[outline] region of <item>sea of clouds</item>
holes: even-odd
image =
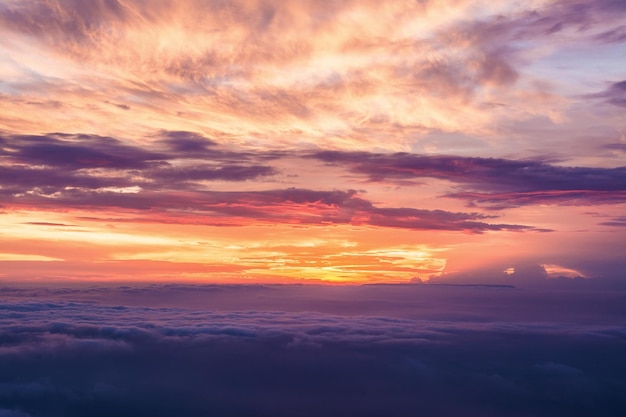
[[[0,288],[0,417],[137,415],[144,416],[618,416],[626,407],[626,306],[624,293],[603,291],[538,291],[496,286],[472,287],[413,285],[355,287],[156,285],[27,287],[10,284]]]

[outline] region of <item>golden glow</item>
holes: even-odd
[[[541,266],[543,266],[550,277],[563,277],[574,278],[578,277],[587,278],[584,274],[577,270],[569,268],[564,267],[559,265],[549,264],[545,264]]]
[[[58,261],[62,261],[62,259],[38,255],[24,254],[0,253],[0,261],[30,261],[45,262]]]

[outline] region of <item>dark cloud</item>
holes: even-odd
[[[140,186],[152,189],[180,189],[182,183],[201,181],[242,181],[271,175],[277,172],[271,167],[257,162],[252,154],[234,152],[217,148],[214,142],[189,132],[165,132],[153,151],[146,150],[138,146],[126,145],[114,138],[91,135],[73,135],[56,133],[47,135],[6,135],[2,137],[0,154],[3,158],[3,163],[0,167],[0,182],[17,193],[23,193],[34,188],[45,188],[47,195],[70,187],[92,190],[107,187],[123,187]],[[184,164],[176,163],[182,160]]]
[[[183,131],[166,131],[161,134],[163,142],[173,149],[174,151],[182,153],[193,153],[197,154],[198,152],[202,154],[208,150],[209,148],[218,145],[213,141],[208,139],[196,133]]]
[[[140,169],[150,167],[166,158],[166,155],[145,151],[137,147],[125,145],[116,139],[94,135],[70,135],[57,133],[43,136],[11,135],[5,143],[3,153],[16,163],[54,167],[72,170],[91,168],[129,169]]]
[[[211,140],[192,132],[162,132],[151,147],[152,151],[138,145],[128,145],[117,139],[95,135],[54,133],[46,135],[4,135],[0,144],[3,144],[2,155],[9,161],[15,164],[20,164],[62,168],[66,170],[96,169],[127,170],[145,170],[171,167],[171,162],[175,160],[189,160],[210,162],[215,164],[254,163],[257,156],[251,153],[230,151],[218,146]],[[272,153],[260,156],[264,159],[273,158]]]
[[[621,43],[626,42],[626,25],[625,25],[601,33],[595,36],[596,40],[602,43]]]
[[[409,229],[438,230],[461,230],[473,233],[481,233],[488,230],[511,230],[509,231],[537,230],[536,229],[521,225],[499,224],[487,224],[480,220],[487,219],[490,217],[476,213],[456,213],[440,210],[424,210],[405,208],[373,208],[365,213],[370,214],[367,223],[375,226],[394,227]]]
[[[609,221],[601,222],[600,225],[610,226],[625,227],[626,227],[626,216],[621,216],[617,217],[612,217]]]
[[[180,181],[181,182],[198,181],[202,180],[213,181],[219,180],[226,181],[242,181],[271,175],[277,172],[272,167],[266,166],[241,166],[233,165],[225,166],[195,165],[190,167],[157,169],[150,173],[151,178],[159,180],[161,183],[165,181],[170,182]]]
[[[626,191],[607,191],[577,190],[565,191],[558,190],[554,191],[522,192],[500,193],[452,193],[447,195],[448,197],[462,199],[468,201],[471,207],[481,206],[493,210],[498,210],[530,205],[559,205],[590,206],[606,204],[623,204],[626,200]]]
[[[624,181],[626,177],[626,167],[610,169],[602,168],[568,167],[550,165],[542,161],[436,155],[432,156],[406,153],[382,154],[358,152],[323,151],[312,155],[312,157],[333,164],[348,164],[352,172],[367,175],[370,181],[381,181],[389,179],[407,179],[424,177],[437,178],[470,185],[478,189],[531,191],[536,190],[572,190],[589,189],[607,191],[625,190]]]
[[[310,157],[335,165],[347,166],[351,172],[366,176],[369,181],[402,181],[430,178],[446,180],[460,185],[465,191],[450,193],[448,197],[464,199],[476,204],[486,204],[491,208],[503,208],[534,204],[604,204],[621,203],[626,201],[626,167],[610,168],[569,167],[551,165],[542,161],[530,160],[515,160],[496,158],[485,158],[438,155],[433,156],[404,153],[382,154],[363,152],[319,151]]]
[[[138,416],[294,416],[344,415],[413,416],[417,410],[424,415],[511,416],[597,415],[618,417],[626,404],[626,362],[624,355],[626,328],[617,324],[606,324],[591,303],[616,305],[616,301],[604,293],[575,293],[569,301],[566,293],[551,293],[528,308],[526,292],[509,289],[431,288],[417,285],[401,287],[312,288],[309,296],[307,287],[222,288],[215,300],[231,291],[272,296],[273,310],[217,310],[209,304],[164,307],[99,303],[109,292],[138,290],[148,296],[154,291],[164,301],[169,293],[186,292],[190,287],[142,289],[130,286],[113,290],[100,288],[96,298],[88,303],[80,301],[89,295],[74,290],[71,302],[52,297],[11,298],[0,305],[0,367],[0,410],[28,415],[65,416],[103,416],[124,409]],[[387,305],[385,312],[393,311],[389,303],[405,308],[422,310],[417,298],[432,307],[423,311],[441,315],[439,320],[369,315],[369,306]],[[589,323],[558,322],[560,309],[594,317]],[[350,308],[352,313],[342,315],[314,312],[327,307],[330,300]],[[505,321],[498,313],[514,310],[527,317],[534,313],[535,321]],[[279,311],[281,305],[299,306],[297,311]],[[201,294],[210,295],[215,291],[195,287]],[[487,316],[471,316],[473,310]]]
[[[608,149],[622,151],[626,151],[626,143],[613,143],[605,145],[605,148]]]
[[[613,105],[622,107],[626,107],[626,81],[622,81],[611,84],[607,90],[595,94],[587,95],[587,97],[596,98],[603,98],[609,103]]]
[[[480,233],[490,230],[533,230],[528,226],[487,223],[495,216],[401,207],[377,207],[353,190],[314,190],[294,188],[253,191],[215,191],[208,188],[202,181],[245,181],[274,175],[278,170],[262,162],[286,156],[276,152],[254,154],[229,150],[197,134],[188,132],[161,132],[150,150],[123,144],[117,139],[92,135],[55,134],[34,136],[20,135],[1,135],[3,163],[0,167],[0,190],[7,204],[44,207],[120,208],[179,214],[193,213],[191,221],[225,225],[242,224],[251,221],[303,224],[357,224],[418,230],[452,230]],[[406,154],[384,155],[355,153],[321,152],[313,157],[338,163],[347,161],[358,172],[376,169],[370,175],[382,179],[391,176],[397,179],[407,177],[406,166],[428,161],[432,173],[454,164],[449,161],[436,161]],[[460,175],[472,168],[467,166]]]
[[[123,208],[139,210],[151,210],[155,213],[175,213],[180,216],[187,216],[189,222],[224,225],[243,225],[251,222],[324,225],[329,224],[343,224],[366,225],[414,230],[447,230],[480,233],[491,230],[532,231],[537,229],[525,225],[493,224],[486,222],[495,217],[476,213],[466,213],[408,208],[381,208],[358,196],[356,191],[324,191],[290,188],[272,190],[243,192],[225,191],[144,191],[133,193],[85,190],[58,190],[52,195],[33,193],[26,195],[13,195],[6,203],[41,207],[52,206],[102,208]]]
[[[97,176],[82,172],[74,172],[56,168],[38,168],[21,165],[14,165],[4,166],[0,165],[0,182],[5,192],[10,192],[10,194],[22,194],[34,189],[43,190],[44,193],[51,194],[57,191],[70,187],[89,189],[97,189],[107,187],[126,187],[138,184],[137,182],[125,177],[118,175],[114,177]]]

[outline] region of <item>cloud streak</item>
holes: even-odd
[[[390,154],[380,154],[364,152],[320,151],[311,155],[312,158],[320,160],[328,164],[346,166],[351,172],[365,176],[369,182],[395,181],[399,182],[434,178],[460,185],[466,191],[451,193],[446,196],[467,200],[472,204],[483,204],[490,208],[498,209],[541,204],[587,205],[602,204],[617,204],[626,202],[626,167],[608,168],[567,167],[552,165],[541,161],[449,156],[443,155],[421,155],[404,153]]]
[[[213,142],[196,135],[183,132],[166,132],[158,143],[164,148],[160,151],[150,151],[126,145],[113,138],[85,135],[9,136],[2,141],[3,155],[8,164],[3,169],[5,203],[31,207],[55,207],[119,208],[162,212],[175,210],[180,216],[191,212],[191,222],[213,222],[226,225],[266,222],[318,225],[333,224],[348,224],[398,228],[413,230],[448,230],[480,233],[490,230],[532,230],[532,227],[507,224],[490,224],[485,222],[494,217],[475,213],[456,213],[443,210],[427,210],[414,208],[378,207],[353,190],[318,191],[300,188],[275,189],[256,191],[213,191],[203,185],[201,181],[246,181],[268,176],[277,172],[273,167],[261,164],[263,160],[281,158],[281,153],[254,154],[224,150]]]

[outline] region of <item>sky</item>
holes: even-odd
[[[625,0],[292,0],[0,0],[0,417],[166,416],[283,417],[405,416],[444,417],[621,417],[626,406],[626,8]]]
[[[143,0],[0,0],[0,279],[7,281],[116,281],[274,284],[279,283],[342,284],[387,283],[535,283],[594,280],[624,287],[626,228],[626,3],[622,0],[484,0],[399,1]]]

